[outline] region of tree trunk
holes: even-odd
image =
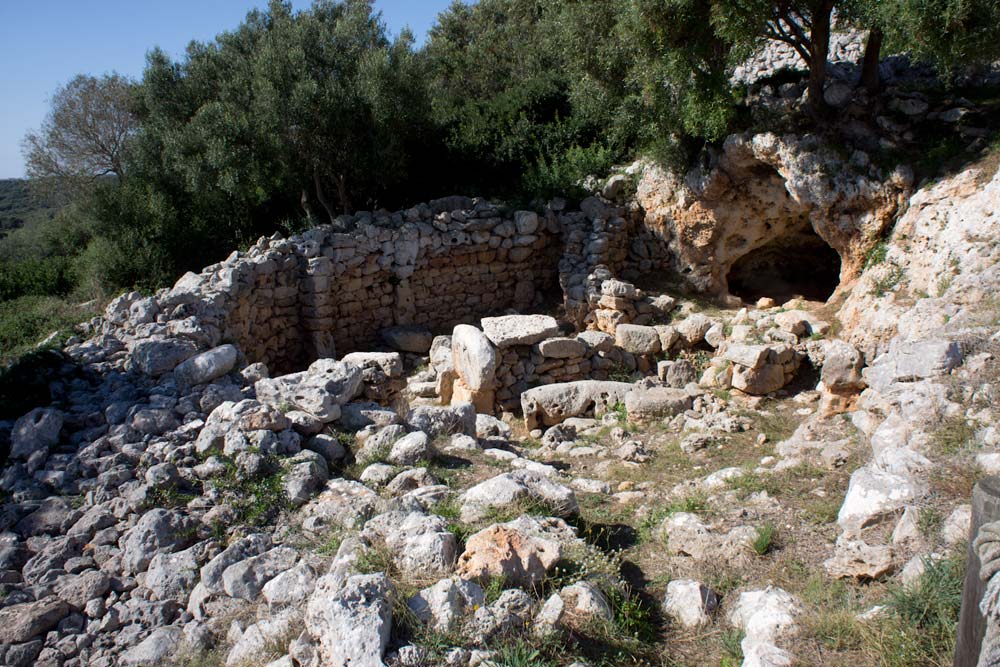
[[[813,4],[815,8],[812,17],[812,25],[810,38],[811,44],[811,57],[808,89],[810,106],[813,112],[819,115],[825,110],[824,94],[832,19],[834,0],[819,0]]]
[[[880,63],[880,54],[884,38],[883,31],[879,28],[873,28],[870,32],[867,40],[862,69],[862,84],[867,91],[872,96],[877,95],[879,91],[881,82],[879,69]]]
[[[313,174],[315,187],[317,198],[327,213],[331,224],[335,222],[336,215],[325,195],[323,190],[322,183],[319,173],[318,168],[314,167]]]
[[[314,227],[317,223],[313,208],[309,200],[308,192],[306,188],[302,188],[301,194],[300,203],[308,219],[310,227]]]
[[[349,194],[346,185],[346,180],[344,175],[338,175],[336,182],[339,199],[344,213],[349,215],[352,211],[352,208]]]

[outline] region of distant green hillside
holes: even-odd
[[[29,190],[28,181],[21,179],[0,179],[0,237],[4,236],[12,230],[23,226],[30,222],[41,219],[50,218],[54,215],[55,209],[40,203],[34,199]]]

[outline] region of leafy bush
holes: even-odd
[[[589,176],[599,176],[607,173],[614,163],[614,153],[606,147],[596,144],[588,147],[572,146],[563,153],[554,157],[539,156],[533,166],[529,168],[524,177],[524,190],[539,201],[545,201],[556,196],[568,197],[579,200],[591,194],[583,187],[583,181]]]
[[[0,261],[0,301],[6,301],[25,296],[51,296],[67,294],[76,284],[73,262],[68,257],[53,257],[51,258],[28,258],[18,261]]]

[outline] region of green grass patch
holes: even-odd
[[[0,303],[0,363],[6,364],[31,351],[44,339],[53,333],[57,333],[57,343],[64,343],[76,325],[96,315],[98,311],[96,304],[87,306],[75,305],[61,298],[48,296],[26,296]]]
[[[928,560],[924,572],[913,585],[891,587],[886,603],[891,614],[886,618],[881,618],[866,625],[865,641],[876,658],[878,667],[943,667],[952,665],[955,646],[957,624],[961,603],[965,560],[960,553],[950,558],[934,561]]]

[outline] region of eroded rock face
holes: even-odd
[[[806,139],[763,134],[755,136],[733,135],[726,140],[722,151],[708,168],[691,171],[683,180],[654,167],[646,168],[638,186],[637,199],[646,212],[644,225],[666,241],[674,256],[675,268],[696,289],[711,293],[724,293],[727,288],[726,275],[737,260],[806,224],[841,256],[843,281],[857,276],[862,268],[864,250],[891,223],[908,198],[911,177],[901,171],[884,178],[872,166],[861,176],[846,169],[843,160]]]

